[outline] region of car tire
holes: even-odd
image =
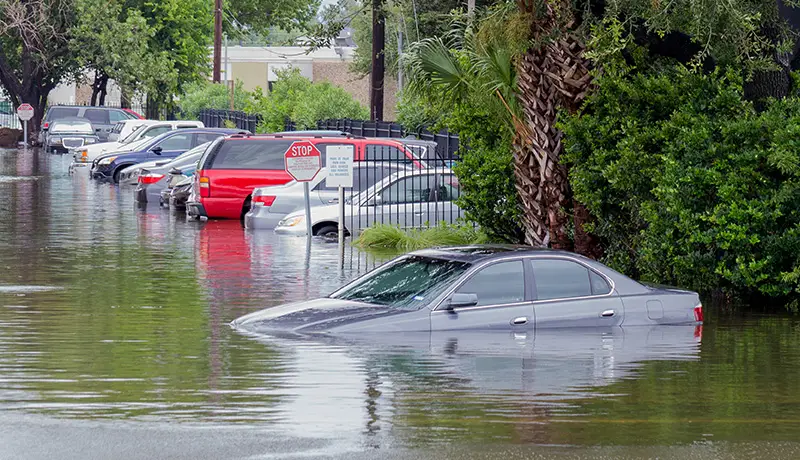
[[[334,238],[338,237],[338,227],[333,225],[324,225],[318,229],[314,232],[314,236],[320,236],[326,238]]]
[[[244,222],[246,214],[251,210],[252,204],[252,197],[248,196],[244,202],[241,213],[240,218],[242,225],[244,225]]]
[[[114,183],[119,184],[120,180],[120,176],[123,168],[122,167],[118,167],[114,172],[112,176],[112,179]]]

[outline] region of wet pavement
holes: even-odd
[[[37,458],[499,458],[798,458],[800,449],[800,322],[793,318],[769,316],[729,317],[709,312],[704,328],[654,328],[514,334],[459,333],[370,337],[354,342],[249,337],[229,329],[231,319],[261,308],[326,294],[383,260],[347,247],[342,258],[337,244],[242,230],[238,222],[187,222],[181,214],[154,207],[136,208],[131,190],[89,181],[84,171],[68,175],[68,157],[0,149],[0,459]]]

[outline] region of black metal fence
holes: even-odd
[[[456,160],[459,147],[459,136],[446,130],[435,133],[423,128],[415,131],[408,130],[398,123],[379,121],[380,122],[346,119],[331,119],[317,121],[317,128],[327,130],[336,130],[359,136],[385,138],[404,138],[413,137],[418,139],[436,142],[437,146],[437,155],[448,160]],[[294,123],[287,123],[286,131],[294,130]]]
[[[235,111],[215,109],[204,109],[199,112],[199,120],[203,122],[206,127],[223,128],[228,127],[232,127],[249,131],[254,134],[260,121],[260,116],[256,114],[250,114],[240,111]]]

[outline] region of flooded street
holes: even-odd
[[[276,236],[271,232],[245,232],[238,221],[187,222],[182,214],[152,206],[137,210],[130,189],[89,181],[84,171],[68,175],[69,157],[0,149],[0,458],[445,458],[505,459],[568,456],[579,458],[800,458],[800,321],[787,316],[722,317],[710,310],[705,326],[574,331],[523,334],[453,333],[388,336],[355,342],[248,337],[231,329],[228,323],[243,314],[274,305],[328,294],[345,282],[379,264],[382,260],[347,247],[342,262],[337,243]]]

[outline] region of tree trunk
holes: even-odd
[[[148,94],[147,97],[146,117],[147,119],[156,120],[160,119],[161,105],[159,98]]]
[[[568,34],[559,39],[552,40],[540,47],[532,47],[518,62],[518,94],[525,118],[523,132],[518,134],[527,138],[531,148],[526,151],[518,149],[514,164],[517,175],[517,185],[525,215],[523,219],[528,243],[548,244],[544,238],[530,238],[529,236],[542,234],[541,228],[546,227],[551,247],[570,250],[573,246],[567,230],[569,217],[566,211],[572,205],[572,194],[568,180],[568,171],[560,161],[560,155],[563,149],[562,134],[555,126],[559,107],[575,112],[585,96],[591,80],[587,61],[583,56],[584,48],[581,42]]]
[[[130,97],[128,92],[125,88],[121,88],[120,99],[120,107],[124,109],[130,109],[131,107]]]
[[[99,106],[105,106],[105,101],[107,94],[107,87],[109,78],[108,75],[104,74],[100,82],[99,95]]]

